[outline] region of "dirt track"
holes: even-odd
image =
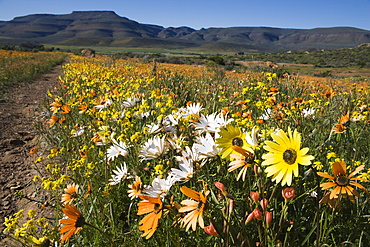
[[[62,66],[58,65],[49,72],[42,75],[30,83],[12,88],[7,88],[7,92],[0,102],[0,151],[1,155],[0,164],[0,232],[4,229],[3,223],[5,217],[11,215],[21,209],[33,208],[41,206],[38,203],[24,199],[20,200],[16,195],[22,193],[26,196],[34,200],[39,200],[41,196],[33,191],[32,182],[33,176],[36,175],[33,162],[35,158],[30,156],[29,152],[31,148],[36,147],[39,143],[39,138],[34,127],[34,120],[36,116],[40,114],[40,106],[46,97],[47,90],[52,90],[57,84],[58,77],[62,72]],[[0,246],[8,246],[3,243],[0,241]],[[0,234],[0,240],[3,238]]]

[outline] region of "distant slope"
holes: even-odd
[[[10,21],[0,21],[0,43],[17,44],[24,42],[38,42],[43,44],[93,46],[109,46],[147,48],[178,49],[189,49],[202,51],[231,52],[279,52],[291,50],[306,50],[333,49],[358,46],[363,43],[370,43],[370,31],[349,27],[342,27],[307,29],[287,29],[264,27],[246,27],[210,28],[197,30],[187,27],[173,27],[165,28],[161,26],[146,24],[142,24],[124,17],[120,17],[114,11],[75,11],[70,14],[59,15],[47,14],[39,14],[17,17]]]

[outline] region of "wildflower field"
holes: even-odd
[[[370,124],[369,85],[365,82],[352,82],[286,74],[279,79],[276,74],[229,71],[217,67],[144,63],[137,59],[124,60],[101,56],[86,58],[73,56],[65,66],[57,88],[48,94],[44,112],[36,124],[44,141],[30,150],[38,174],[33,180],[38,191],[48,191],[50,201],[40,201],[35,209],[27,212],[21,211],[5,219],[3,232],[15,245],[32,246],[355,246],[366,246],[370,240],[370,220],[368,188],[370,184],[369,142]],[[55,218],[42,218],[42,211],[51,207],[55,213]]]
[[[35,53],[15,51],[0,50],[0,89],[2,89],[10,84],[29,81],[41,73],[48,71],[56,65],[62,63],[67,55],[65,53],[61,53],[39,52]]]

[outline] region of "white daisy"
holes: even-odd
[[[144,112],[137,114],[135,112],[134,117],[135,117],[139,119],[143,119],[149,117],[150,115],[150,111],[146,111],[148,112]]]
[[[139,101],[140,103],[140,99],[136,98],[127,98],[129,99],[125,99],[127,100],[122,103],[122,104],[125,108],[129,108],[134,107]]]
[[[148,128],[148,132],[149,134],[153,134],[159,132],[161,130],[161,126],[159,124],[151,123],[152,124],[147,124],[146,127]]]
[[[216,157],[217,156],[221,149],[218,149],[215,144],[215,142],[211,134],[207,132],[205,136],[201,136],[197,138],[197,143],[194,143],[193,147],[199,154],[200,158],[205,159],[203,158],[207,158]]]
[[[303,109],[302,112],[303,117],[307,117],[314,114],[315,113],[315,109],[311,108],[307,109]]]
[[[178,120],[176,116],[172,114],[167,115],[163,120],[162,123],[164,126],[174,126],[178,125]]]
[[[177,136],[176,132],[175,134],[171,135],[172,136],[167,136],[167,141],[172,148],[178,152],[181,152],[182,150],[183,142],[185,141],[185,137],[183,135]]]
[[[96,108],[100,111],[101,111],[106,108],[107,108],[113,103],[112,100],[108,99],[106,99],[103,104],[97,105],[94,107]]]
[[[155,178],[152,182],[151,186],[149,186],[144,189],[144,193],[149,196],[153,197],[157,197],[164,198],[168,193],[171,187],[175,182],[175,180],[172,176],[168,176],[167,179],[157,178]]]
[[[259,129],[255,127],[254,126],[251,132],[251,134],[247,133],[246,134],[246,139],[247,143],[251,145],[253,147],[258,146],[259,143],[258,140]]]
[[[217,114],[215,119],[216,121],[219,125],[217,132],[219,132],[220,129],[224,127],[228,124],[234,121],[234,119],[232,118],[227,119],[227,114],[225,115],[221,113],[220,113],[218,114]]]
[[[74,137],[81,136],[84,132],[85,131],[83,127],[81,127],[76,130],[72,130],[71,133],[72,134],[71,137]]]
[[[199,115],[200,111],[205,108],[202,107],[202,104],[198,103],[196,104],[194,103],[187,106],[187,111],[190,115],[191,114]]]
[[[121,141],[118,143],[114,138],[114,132],[112,132],[111,136],[111,140],[113,144],[109,149],[108,147],[107,154],[108,160],[113,160],[119,156],[127,157],[128,153],[127,150],[129,146],[125,145],[125,143]]]
[[[199,116],[200,111],[203,109],[202,104],[198,103],[197,104],[193,103],[184,108],[185,107],[179,108],[179,114],[181,118],[186,119],[188,116],[193,115]]]
[[[144,160],[154,159],[159,157],[166,152],[167,152],[167,147],[166,142],[165,140],[166,136],[163,136],[163,138],[158,137],[160,136],[156,136],[152,138],[151,138],[145,143],[140,151],[139,157],[142,158],[141,161]]]
[[[268,120],[271,116],[272,115],[271,110],[272,112],[271,108],[267,108],[269,109],[266,109],[264,113],[259,119]]]
[[[194,172],[193,165],[193,161],[192,159],[188,159],[184,157],[180,156],[177,156],[176,159],[179,163],[179,168],[181,169],[171,168],[171,172],[168,175],[173,177],[175,181],[184,182],[186,182],[193,177]]]
[[[194,123],[195,129],[197,130],[201,130],[212,133],[217,132],[220,127],[220,125],[216,119],[216,114],[218,113],[212,113],[212,114],[205,116],[202,114],[199,120],[199,122]]]
[[[131,178],[130,174],[128,172],[126,163],[123,163],[123,166],[117,167],[116,170],[113,170],[113,174],[111,179],[108,180],[112,182],[108,183],[111,185],[115,185],[128,178]]]

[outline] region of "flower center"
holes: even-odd
[[[283,159],[287,164],[291,165],[295,163],[297,158],[297,154],[295,150],[291,149],[286,150],[283,154]]]
[[[232,140],[232,145],[237,145],[235,146],[243,147],[243,140],[241,138],[237,137]]]
[[[336,179],[336,183],[340,186],[347,186],[349,184],[350,180],[351,179],[345,176],[341,176]]]
[[[74,199],[78,197],[76,192],[74,192],[70,194],[71,199]]]
[[[201,211],[203,209],[204,205],[205,204],[201,201],[199,201],[198,205],[196,210],[199,211]]]
[[[158,203],[155,203],[154,206],[154,213],[156,214],[160,212],[162,207],[162,205]]]
[[[79,216],[78,217],[76,221],[75,226],[76,228],[81,227],[85,224],[85,221],[83,216],[81,215]]]

